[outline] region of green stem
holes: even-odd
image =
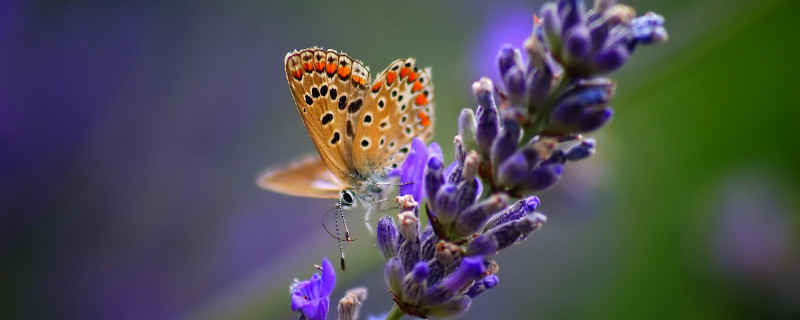
[[[395,304],[394,304],[387,315],[385,319],[386,320],[398,320],[402,318],[404,314],[402,310]]]
[[[548,97],[535,119],[533,124],[524,130],[524,134],[520,142],[520,146],[524,146],[535,136],[540,134],[545,129],[551,113],[555,107],[555,102],[563,93],[571,82],[572,78],[568,74],[564,73],[558,82],[555,88]]]

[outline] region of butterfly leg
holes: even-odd
[[[364,218],[365,225],[367,230],[370,235],[375,235],[375,231],[372,226],[371,227],[370,220],[371,214],[375,211],[376,205],[371,205],[370,207],[369,205]]]

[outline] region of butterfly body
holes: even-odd
[[[416,137],[426,142],[431,139],[433,132],[433,90],[429,69],[417,69],[413,58],[394,61],[372,81],[369,71],[361,62],[336,51],[316,47],[287,53],[285,60],[286,77],[300,117],[319,155],[295,163],[287,167],[269,170],[260,176],[257,182],[262,188],[292,195],[322,198],[338,198],[340,207],[349,208],[361,203],[373,203],[382,199],[390,178],[389,172],[400,165],[409,152],[412,139]]]

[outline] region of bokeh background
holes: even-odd
[[[9,1],[0,1],[0,319],[290,319],[288,286],[293,278],[307,278],[323,256],[337,258],[336,244],[320,227],[320,219],[332,201],[296,198],[258,190],[252,182],[259,171],[314,152],[297,114],[284,79],[283,58],[287,51],[317,45],[345,51],[378,71],[396,58],[415,56],[420,65],[432,66],[436,91],[436,136],[451,161],[458,110],[474,105],[469,87],[480,76],[496,77],[494,56],[501,43],[521,44],[542,1],[347,1],[343,2],[203,1]],[[666,16],[670,42],[640,49],[625,68],[612,76],[619,82],[613,123],[593,135],[599,140],[596,157],[569,166],[559,187],[539,195],[549,223],[524,243],[500,254],[500,286],[478,297],[464,319],[758,319],[800,318],[800,71],[797,15],[800,2],[788,0],[628,1],[640,14],[652,9]],[[350,268],[339,276],[334,302],[349,288],[364,284],[371,290],[361,315],[380,314],[392,305],[383,283],[381,259],[361,223],[361,212],[352,212],[353,233],[363,238],[346,246]]]

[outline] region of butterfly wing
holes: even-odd
[[[288,53],[285,60],[285,66],[288,83],[300,115],[310,137],[322,160],[330,172],[347,187],[355,184],[350,175],[353,167],[351,152],[355,131],[355,123],[347,120],[358,116],[365,102],[365,96],[368,90],[366,86],[370,77],[367,70],[362,63],[332,50],[323,50],[316,47]]]
[[[295,162],[287,167],[269,169],[263,173],[257,178],[256,182],[258,186],[264,189],[291,195],[319,198],[339,198],[340,192],[345,188],[331,173],[326,167],[326,164],[317,156],[311,156],[299,161]]]
[[[366,96],[365,107],[357,120],[358,125],[352,152],[353,164],[357,170],[381,169],[385,167],[398,167],[407,156],[413,138],[418,137],[426,143],[431,140],[433,133],[433,91],[430,69],[419,70],[416,66],[413,58],[402,60],[396,60],[377,76]]]

